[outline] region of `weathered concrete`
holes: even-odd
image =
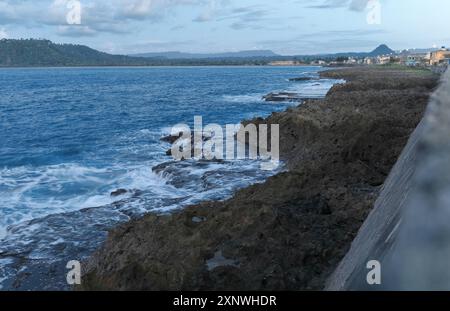
[[[401,156],[385,183],[373,210],[360,230],[350,250],[329,279],[325,289],[330,290],[450,290],[450,72],[446,72],[441,85],[432,97],[426,115],[411,137]],[[365,265],[371,260],[378,260],[381,264],[382,284],[369,286],[366,281],[368,270]]]

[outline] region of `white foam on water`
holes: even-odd
[[[3,216],[0,220],[0,240],[6,236],[8,226],[53,214],[72,211],[90,207],[106,206],[119,199],[110,196],[111,192],[118,189],[137,190],[145,190],[151,188],[153,192],[163,195],[173,191],[163,178],[153,173],[151,163],[124,168],[119,165],[108,168],[85,167],[78,164],[70,163],[58,165],[39,167],[22,167],[0,170],[0,195],[3,199],[0,203],[0,212]]]
[[[299,83],[295,84],[288,88],[288,91],[298,93],[302,97],[309,98],[313,98],[324,97],[332,87],[336,84],[341,84],[346,82],[343,80],[322,79],[316,80]]]
[[[171,127],[163,127],[161,130],[161,132],[163,136],[167,136],[172,134],[172,132],[177,133],[183,132],[185,128],[181,127],[178,127],[175,125]]]
[[[238,103],[255,103],[263,101],[262,96],[264,95],[262,94],[248,94],[246,95],[225,95],[224,94],[223,99],[225,102]]]

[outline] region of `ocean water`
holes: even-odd
[[[234,124],[242,120],[286,109],[293,103],[269,103],[261,100],[262,96],[273,91],[295,91],[311,97],[324,96],[335,80],[288,82],[289,78],[301,76],[317,76],[318,67],[157,67],[153,68],[62,68],[40,69],[0,69],[0,290],[26,289],[68,289],[66,282],[66,263],[70,260],[83,260],[103,242],[109,229],[118,224],[148,212],[166,213],[201,200],[220,200],[229,197],[235,190],[263,180],[275,172],[260,171],[259,162],[250,160],[215,162],[195,161],[174,162],[164,153],[171,146],[160,141],[161,137],[169,133],[171,127],[179,123],[193,124],[194,116],[203,116],[203,123]],[[118,197],[112,197],[109,193],[122,188],[130,191]]]

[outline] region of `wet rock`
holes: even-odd
[[[184,134],[180,132],[178,136],[168,136],[161,138],[162,141],[167,142],[171,144],[173,144]],[[193,134],[192,132],[190,141],[191,147],[191,158],[193,158],[195,154],[196,150],[199,150],[198,152],[200,152],[200,150],[197,146],[196,148],[194,137],[194,132]],[[203,133],[202,136],[202,143],[206,142],[212,138],[208,133]],[[171,148],[166,151],[166,155],[168,156],[172,156],[172,148]],[[184,151],[185,146],[180,146],[178,147],[180,151]],[[183,158],[182,160],[187,160]]]
[[[183,132],[180,132],[176,135],[172,135],[164,136],[161,138],[160,139],[161,141],[166,142],[172,144],[176,142],[183,134]],[[211,137],[208,133],[203,133],[202,137],[202,141],[205,142],[212,138]],[[191,141],[194,141],[194,133],[191,133]]]
[[[285,92],[273,93],[272,92],[262,97],[264,98],[261,98],[266,101],[278,102],[295,101],[301,101],[302,99],[298,93],[289,92]]]
[[[290,78],[289,81],[296,82],[301,81],[305,81],[318,80],[318,78],[310,77],[297,77],[295,78]]]
[[[123,195],[129,192],[127,191],[129,190],[123,189],[120,189],[116,190],[112,192],[111,192],[110,196],[112,197],[115,197]]]
[[[162,141],[165,142],[172,144],[176,142],[183,134],[182,132],[178,132],[180,133],[177,135],[172,136],[172,135],[165,136],[159,139]]]

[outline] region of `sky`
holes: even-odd
[[[246,50],[270,50],[283,55],[294,55],[373,50],[378,45],[384,43],[394,49],[419,48],[429,48],[435,46],[450,46],[450,1],[444,0],[161,0],[0,0],[0,38],[44,38],[59,43],[69,43],[84,44],[99,50],[116,54],[128,54],[149,52],[177,51],[198,53],[227,52]]]

